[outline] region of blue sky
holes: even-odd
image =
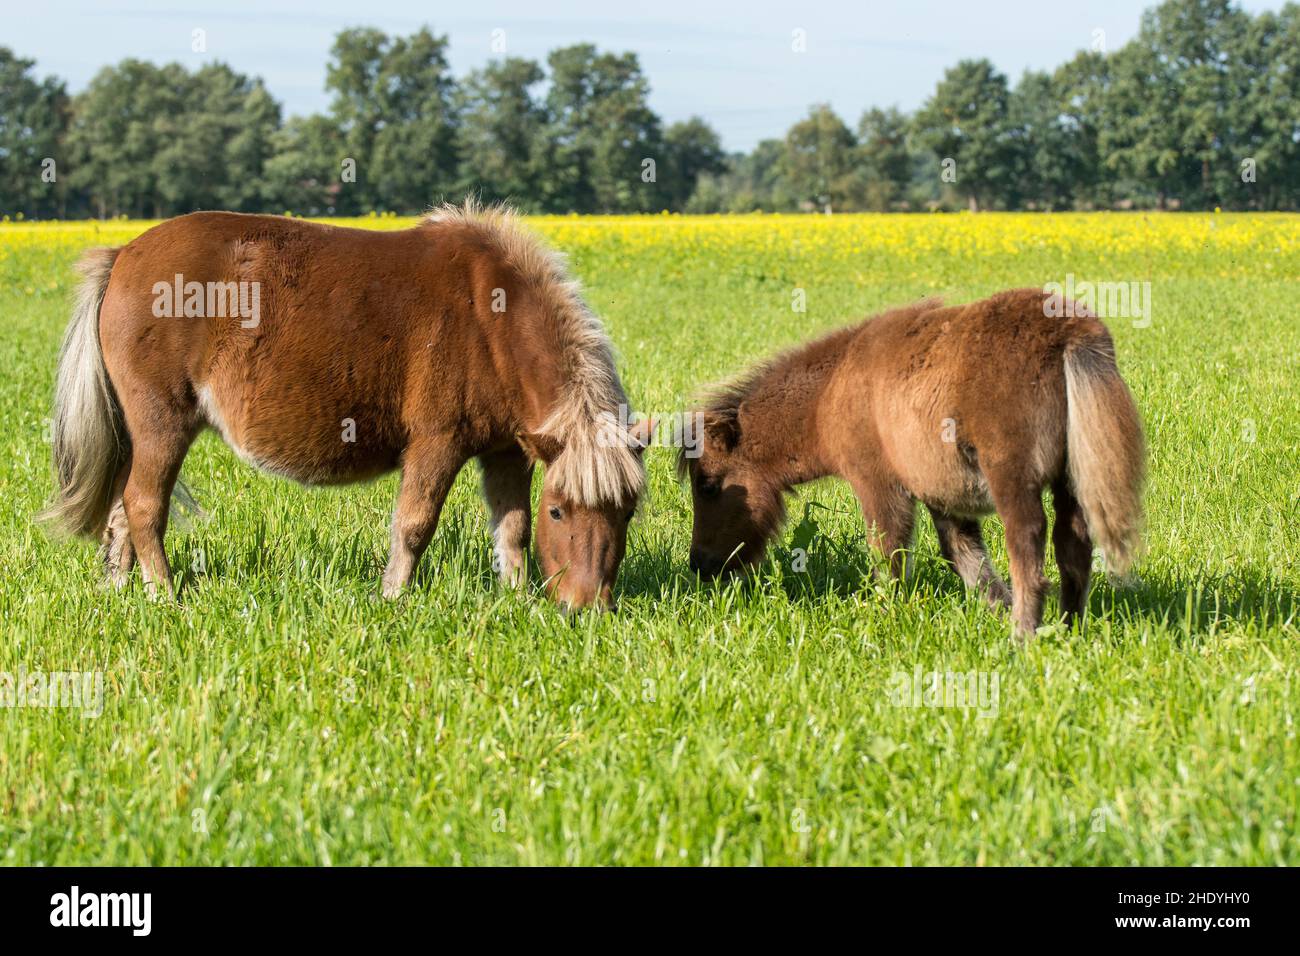
[[[129,56],[160,62],[174,60],[193,66],[215,58],[263,79],[290,114],[325,110],[324,66],[334,33],[347,26],[372,25],[392,34],[408,33],[427,23],[436,33],[449,35],[452,67],[458,76],[492,59],[492,31],[503,29],[507,53],[541,60],[554,47],[587,40],[604,49],[637,51],[652,88],[651,104],[668,123],[697,113],[715,125],[728,149],[749,149],[761,138],[780,135],[815,102],[828,101],[853,126],[864,109],[873,105],[916,108],[931,91],[945,68],[963,58],[986,56],[1014,79],[1026,68],[1051,68],[1092,44],[1098,30],[1111,50],[1133,37],[1146,2],[1133,0],[921,0],[820,3],[716,3],[673,0],[628,3],[611,0],[445,3],[404,0],[307,0],[227,0],[223,2],[75,0],[35,3],[0,0],[1,43],[38,62],[38,72],[63,76],[74,92],[83,88],[99,68]],[[191,52],[191,30],[206,30],[207,53]],[[1246,10],[1279,9],[1282,0],[1245,0]],[[791,49],[795,30],[805,31],[806,51]]]

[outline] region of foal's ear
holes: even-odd
[[[552,435],[538,432],[521,432],[516,436],[518,442],[528,456],[534,461],[540,461],[548,465],[555,460],[563,449],[563,443]]]
[[[639,455],[643,455],[645,450],[652,443],[655,424],[653,420],[647,417],[629,426],[628,433],[629,446]]]
[[[737,413],[706,412],[704,419],[704,429],[706,437],[717,443],[728,451],[734,449],[739,439],[739,425]]]

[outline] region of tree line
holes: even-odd
[[[57,77],[36,77],[34,63],[0,46],[0,213],[29,218],[162,217],[200,209],[351,215],[378,212],[418,213],[436,201],[476,193],[486,200],[509,200],[527,212],[715,212],[955,208],[1048,209],[1138,207],[1294,209],[1300,206],[1300,5],[1251,16],[1229,0],[1169,0],[1143,14],[1137,37],[1110,53],[1102,38],[1053,71],[1026,71],[1014,85],[987,60],[965,60],[950,68],[918,111],[869,108],[853,129],[827,105],[816,105],[780,139],[763,140],[752,152],[727,154],[709,123],[698,117],[666,125],[649,105],[649,84],[634,53],[614,54],[583,43],[552,51],[544,63],[507,56],[457,79],[448,67],[448,39],[425,28],[403,38],[360,27],[337,34],[325,75],[331,101],[326,113],[288,118],[262,82],[218,62],[192,70],[129,59],[103,69],[74,97]]]

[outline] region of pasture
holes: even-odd
[[[639,411],[677,411],[695,390],[774,350],[888,306],[937,293],[956,303],[1009,287],[1092,281],[1150,283],[1150,319],[1110,318],[1121,367],[1144,418],[1150,450],[1147,550],[1130,582],[1096,580],[1084,635],[1047,625],[1027,650],[1012,646],[1007,617],[993,614],[941,564],[928,518],[918,520],[919,577],[902,590],[874,582],[857,504],[843,483],[819,483],[790,501],[791,522],[754,582],[701,587],[686,570],[691,508],[668,448],[648,451],[649,494],[632,527],[614,615],[564,618],[538,592],[516,595],[494,583],[487,519],[472,466],[460,475],[411,595],[392,605],[375,601],[397,481],[311,491],[254,471],[208,433],[193,448],[182,476],[208,514],[167,533],[181,603],[151,603],[140,585],[107,592],[93,546],[52,539],[32,518],[50,493],[47,409],[79,251],[93,244],[123,244],[148,223],[0,224],[0,674],[102,673],[102,709],[0,706],[0,861],[9,864],[1300,864],[1300,618],[1300,216],[1195,214],[919,215],[542,218],[532,224],[566,253],[618,347],[624,383]],[[997,567],[1007,570],[997,520],[985,527]],[[950,707],[957,683],[980,698]],[[359,224],[394,229],[409,222],[375,217]]]

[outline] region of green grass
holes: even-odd
[[[311,492],[251,470],[210,434],[196,444],[183,473],[211,517],[168,533],[168,553],[183,582],[180,605],[150,603],[138,583],[121,594],[104,590],[93,547],[51,539],[32,519],[51,489],[44,424],[76,244],[12,244],[0,264],[0,493],[0,671],[103,670],[104,712],[95,720],[68,709],[0,709],[0,861],[11,864],[1280,864],[1300,862],[1300,746],[1296,739],[1300,517],[1297,291],[1294,256],[1238,274],[1207,252],[1063,253],[1050,246],[1013,255],[960,251],[920,265],[906,251],[829,264],[810,247],[757,248],[742,231],[728,250],[675,243],[676,219],[631,251],[619,222],[594,224],[572,260],[619,346],[625,379],[639,408],[673,411],[695,387],[775,348],[883,306],[942,289],[955,301],[1074,274],[1153,281],[1154,326],[1113,322],[1122,367],[1145,417],[1151,449],[1148,551],[1130,587],[1097,582],[1086,634],[1048,628],[1023,651],[1009,641],[1009,621],[985,609],[940,565],[929,521],[919,522],[920,577],[904,592],[872,584],[860,516],[842,483],[818,483],[791,503],[796,522],[806,502],[820,502],[806,573],[793,571],[789,530],[754,583],[703,587],[685,572],[691,509],[664,448],[649,452],[650,493],[632,530],[616,615],[565,620],[535,592],[516,596],[493,583],[486,516],[472,467],[459,478],[412,594],[395,605],[375,601],[396,481]],[[922,671],[976,671],[998,680],[997,712],[896,705],[892,675]],[[809,312],[790,312],[790,287],[808,285]],[[987,526],[996,563],[1006,572],[997,520]]]

